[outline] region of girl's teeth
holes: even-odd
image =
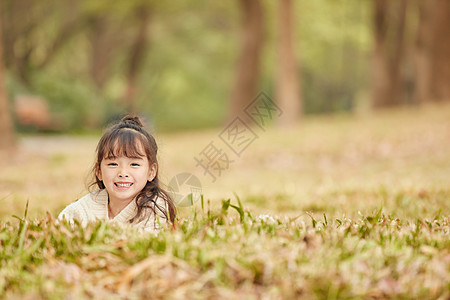
[[[127,187],[131,186],[131,183],[121,184],[123,183],[117,183],[117,186],[120,187]]]

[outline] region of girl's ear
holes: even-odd
[[[100,168],[99,164],[96,164],[95,173],[95,174],[100,181],[102,181],[101,171]]]
[[[156,176],[157,172],[157,164],[155,163],[153,163],[150,167],[149,173],[148,180],[149,181],[151,182]]]

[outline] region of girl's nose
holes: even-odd
[[[121,169],[123,170],[120,170],[118,175],[119,175],[120,178],[127,177],[128,177],[128,175],[125,169]]]

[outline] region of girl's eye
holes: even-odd
[[[106,164],[109,166],[117,166],[117,163],[115,163],[111,162],[111,163]]]
[[[141,165],[137,163],[133,163],[130,165],[135,166],[139,166]]]

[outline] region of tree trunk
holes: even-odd
[[[417,0],[417,4],[419,12],[419,23],[416,41],[415,54],[415,84],[416,82],[415,97],[419,103],[424,103],[432,101],[437,101],[450,100],[450,59],[448,54],[450,53],[450,41],[448,38],[448,28],[450,28],[450,1],[446,0],[431,0],[427,1]]]
[[[142,7],[136,11],[137,13],[139,21],[139,27],[134,41],[131,47],[127,76],[127,84],[125,92],[123,99],[125,105],[128,112],[135,112],[136,108],[135,102],[137,93],[137,81],[139,73],[140,68],[143,64],[147,47],[148,41],[148,29],[149,19],[150,15],[147,7]]]
[[[416,35],[415,52],[414,58],[415,60],[415,101],[422,104],[431,100],[430,92],[431,76],[431,65],[430,56],[433,33],[433,19],[431,15],[431,9],[434,1],[430,0],[430,1],[417,0],[416,4],[417,6],[419,17],[419,22]]]
[[[3,57],[3,45],[2,26],[0,21],[0,151],[10,151],[15,147],[14,129],[7,94],[4,83],[5,79]],[[1,6],[0,8],[0,17],[1,15]]]
[[[113,37],[118,34],[112,29],[113,25],[107,15],[99,15],[92,18],[90,22],[92,27],[91,42],[91,50],[92,48],[91,56],[90,75],[94,83],[99,90],[102,90],[108,77],[109,66],[113,55],[112,55],[115,48],[115,42],[119,42]]]
[[[372,65],[372,94],[374,107],[380,107],[385,105],[391,101],[391,96],[388,63],[385,48],[387,32],[387,5],[389,0],[374,0],[375,9],[374,14],[374,43],[375,41]]]
[[[300,119],[302,107],[301,98],[300,80],[298,75],[299,67],[298,63],[296,59],[293,44],[293,40],[294,36],[293,31],[293,20],[292,16],[293,10],[293,4],[291,0],[279,0],[278,17],[279,28],[278,29],[278,51],[277,55],[278,59],[278,66],[276,81],[276,99],[283,113],[281,116],[280,121],[281,125],[291,125]]]
[[[405,77],[403,70],[405,63],[407,54],[405,50],[405,40],[406,22],[407,2],[408,0],[400,0],[395,3],[395,14],[398,18],[394,18],[392,23],[394,36],[393,40],[389,40],[392,46],[392,53],[390,59],[392,86],[392,104],[397,105],[405,102],[406,99],[405,94],[406,91],[404,87]]]
[[[437,101],[450,100],[450,41],[449,37],[450,19],[450,0],[436,0],[433,7],[433,17],[435,21],[434,28],[433,44],[432,48],[433,50],[431,58],[432,58],[431,71],[432,75],[431,86],[430,85],[432,99]]]
[[[374,26],[375,46],[373,55],[372,76],[372,89],[373,105],[375,108],[398,105],[402,102],[402,90],[403,78],[401,73],[401,69],[403,65],[404,49],[404,37],[406,17],[407,0],[392,2],[389,0],[374,0]]]
[[[250,124],[250,118],[242,113],[244,109],[257,95],[257,88],[260,70],[260,58],[262,50],[263,40],[263,14],[260,0],[239,0],[242,10],[242,24],[241,47],[240,54],[238,59],[236,77],[231,96],[230,113],[227,120],[232,120],[238,115],[242,116],[243,121]]]

